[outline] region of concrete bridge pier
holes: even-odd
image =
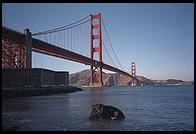
[[[25,46],[26,58],[25,62],[26,61],[25,65],[26,63],[26,68],[29,69],[33,68],[32,67],[32,36],[30,31],[27,27],[24,31],[25,39],[25,44],[26,48]]]

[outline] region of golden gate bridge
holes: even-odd
[[[102,69],[104,69],[124,75],[126,75],[132,78],[135,84],[138,81],[134,74],[132,75],[125,71],[118,59],[117,55],[116,55],[104,23],[100,13],[99,14],[89,15],[75,22],[68,25],[45,31],[43,31],[31,34],[30,29],[25,29],[23,34],[13,30],[3,27],[2,28],[2,68],[31,68],[32,60],[32,51],[68,60],[81,63],[86,65],[90,65],[90,72],[89,76],[90,82],[89,86],[103,86],[102,75]],[[95,76],[97,80],[95,82]],[[103,30],[101,29],[103,25]]]

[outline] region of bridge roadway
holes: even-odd
[[[126,72],[123,71],[111,66],[106,64],[102,62],[102,63],[98,61],[90,59],[90,58],[84,56],[70,51],[48,43],[37,39],[32,38],[32,51],[45,54],[69,60],[85,64],[85,65],[102,66],[102,68],[111,71],[116,72],[123,75],[126,75],[134,79],[134,80],[138,80],[136,78]]]

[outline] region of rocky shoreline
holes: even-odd
[[[33,87],[20,87],[4,88],[2,90],[2,97],[3,99],[17,97],[27,97],[34,96],[47,95],[56,94],[65,93],[69,93],[77,91],[84,91],[80,88],[71,86],[53,86],[49,87],[35,87],[37,88]]]

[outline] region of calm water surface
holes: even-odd
[[[179,131],[183,130],[194,131],[194,86],[142,86],[144,87],[137,86],[135,87],[113,87],[91,88],[83,88],[84,91],[66,94],[60,94],[47,96],[25,97],[2,100],[2,124],[3,128],[6,128],[15,126],[15,129],[21,131],[26,130],[35,131],[40,130],[67,131],[71,131],[73,130],[80,131],[149,131],[153,130],[170,131]],[[91,104],[95,104],[100,103],[114,106],[121,110],[125,114],[125,119],[121,121],[114,121],[116,120],[102,122],[98,121],[89,121],[88,116],[88,111]]]

